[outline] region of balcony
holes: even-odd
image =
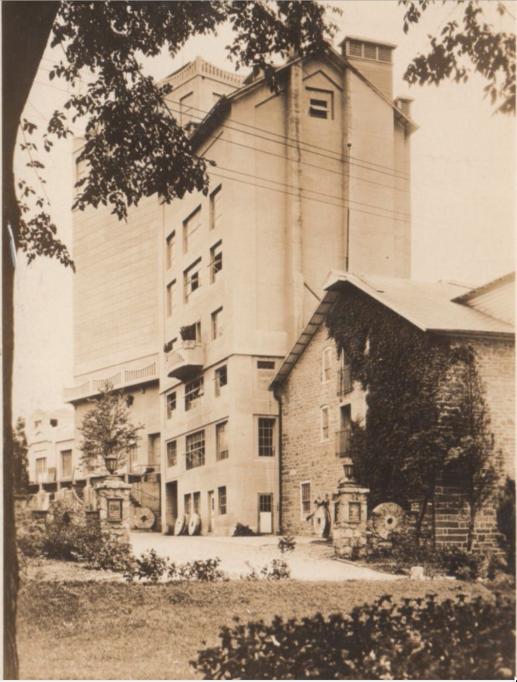
[[[168,376],[184,381],[200,372],[203,366],[204,356],[202,344],[193,340],[185,340],[179,348],[168,354],[167,359],[167,372]]]
[[[353,384],[349,365],[348,366],[342,367],[338,370],[337,381],[337,394],[340,398],[351,392],[353,388]]]
[[[341,458],[349,456],[350,445],[351,431],[350,427],[340,430],[336,431],[335,437],[336,453],[337,457]]]

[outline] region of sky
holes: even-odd
[[[461,17],[462,9],[454,0],[437,4],[424,13],[421,23],[405,35],[402,29],[403,8],[394,0],[344,0],[330,3],[342,11],[333,18],[340,28],[335,39],[336,47],[345,35],[366,37],[397,44],[394,54],[394,95],[413,97],[412,117],[420,127],[412,137],[411,158],[412,196],[412,278],[423,280],[451,279],[475,286],[514,269],[515,181],[515,117],[494,113],[490,104],[484,97],[482,80],[474,75],[467,84],[446,83],[436,86],[410,87],[401,79],[407,64],[429,45],[429,37],[441,29],[446,22]],[[52,409],[61,405],[64,386],[73,386],[73,349],[72,320],[73,272],[44,257],[28,265],[19,256],[15,284],[15,349],[13,415],[27,417],[36,409]],[[46,167],[41,174],[60,238],[72,249],[72,216],[71,211],[73,178],[72,143],[62,140],[44,160]],[[216,36],[191,40],[172,61],[168,54],[146,61],[145,67],[156,78],[164,77],[198,55],[223,68],[233,70],[224,50],[232,36],[226,28]],[[49,70],[60,54],[48,48],[43,58],[24,113],[26,118],[42,126],[55,108],[60,108],[67,97],[67,85],[57,79],[49,81]],[[501,17],[495,10],[496,2],[483,3],[489,19],[497,30],[515,31],[515,22],[507,15]],[[18,151],[15,173],[40,188],[40,182],[26,166],[26,152]],[[505,2],[517,17],[517,1]]]

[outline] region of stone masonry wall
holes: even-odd
[[[340,399],[338,395],[338,361],[334,341],[328,338],[327,330],[323,325],[311,341],[291,373],[282,390],[282,498],[281,502],[282,522],[282,531],[302,535],[312,534],[312,524],[303,518],[301,503],[301,482],[310,482],[311,511],[315,510],[314,499],[327,496],[331,499],[337,489],[337,484],[343,475],[342,461],[336,454],[336,432],[340,427],[340,406],[350,403],[352,419],[357,419],[364,415],[364,398],[362,390],[355,386],[353,391]],[[322,353],[325,348],[332,348],[330,380],[322,383]],[[329,439],[323,441],[321,431],[321,406],[329,406]]]

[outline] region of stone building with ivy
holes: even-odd
[[[353,457],[356,478],[370,489],[370,507],[379,502],[395,500],[428,525],[432,523],[437,544],[468,544],[470,507],[479,504],[471,534],[474,547],[494,546],[496,525],[494,504],[499,484],[508,476],[514,478],[514,274],[507,275],[475,289],[449,282],[428,283],[395,278],[331,272],[322,301],[275,376],[272,387],[280,403],[281,421],[280,474],[282,531],[298,534],[312,534],[311,515],[322,501],[328,503],[331,520],[333,516],[333,494],[342,475],[344,458]]]

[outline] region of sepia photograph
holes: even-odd
[[[235,679],[254,680],[515,680],[515,386],[516,0],[1,0],[2,60],[3,679],[79,680]]]

